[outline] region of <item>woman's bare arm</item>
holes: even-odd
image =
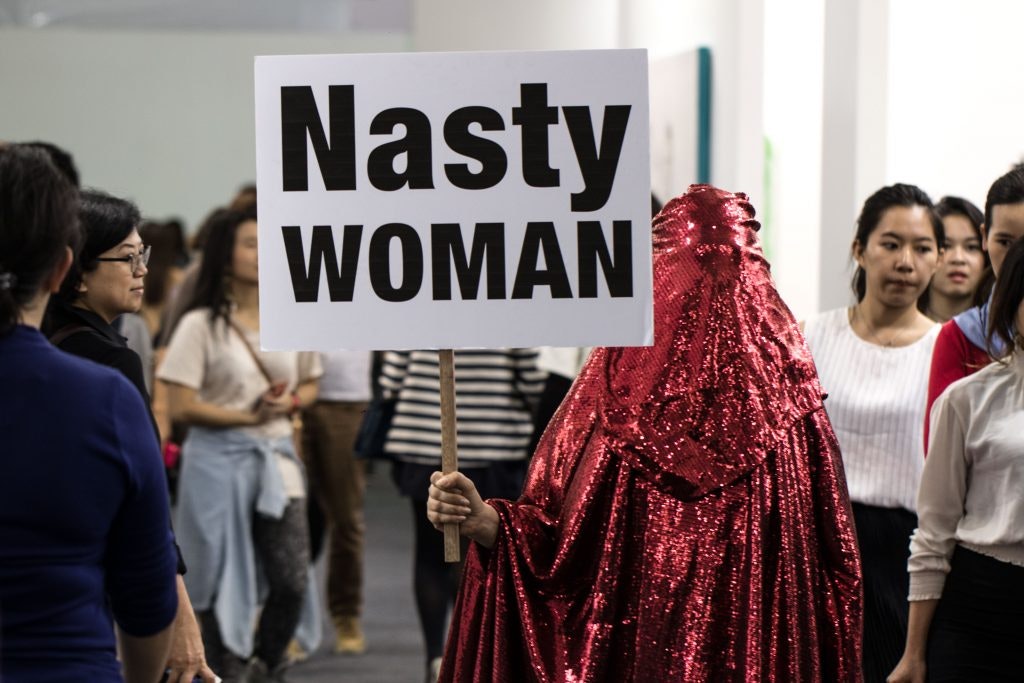
[[[131,636],[118,628],[118,640],[125,683],[154,683],[160,679],[164,672],[171,644],[173,628],[173,623],[161,631],[150,636],[141,637]]]
[[[261,423],[264,419],[258,411],[241,411],[204,402],[198,399],[198,392],[194,389],[180,384],[168,383],[168,401],[171,418],[176,421],[188,424],[212,427],[224,427],[249,426]]]

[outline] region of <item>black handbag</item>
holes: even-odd
[[[386,453],[384,449],[396,408],[397,399],[375,398],[369,403],[356,437],[354,447],[354,453],[356,458],[371,460],[392,460],[391,455]]]

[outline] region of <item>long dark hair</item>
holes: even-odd
[[[17,325],[22,311],[38,294],[45,280],[63,260],[67,245],[77,250],[79,234],[77,211],[78,192],[67,177],[56,168],[45,151],[16,144],[0,147],[0,278],[0,336],[5,336]]]
[[[227,282],[233,257],[236,238],[239,226],[247,221],[256,220],[256,210],[253,206],[246,210],[218,209],[208,218],[205,227],[207,236],[196,286],[189,310],[205,307],[209,307],[211,325],[219,318],[228,319],[231,303],[227,286]]]
[[[862,249],[866,249],[869,237],[878,226],[885,212],[891,208],[921,206],[927,209],[932,224],[937,246],[940,250],[944,242],[944,231],[942,223],[934,210],[934,206],[929,196],[917,186],[898,183],[880,189],[870,196],[865,202],[857,219],[855,239]],[[858,265],[855,270],[851,285],[859,303],[866,294],[866,272]]]
[[[169,293],[170,277],[173,269],[181,264],[183,255],[187,256],[184,249],[184,239],[179,225],[154,221],[146,221],[138,228],[144,244],[150,246],[152,250],[147,269],[143,299],[147,306],[158,306],[164,303]]]
[[[1009,351],[1014,351],[1019,342],[1021,331],[1016,329],[1016,317],[1024,298],[1024,239],[1016,239],[1009,248],[1002,264],[1000,276],[996,281],[989,311],[988,346],[990,355],[994,357],[993,349],[998,346],[997,341],[1002,342]]]

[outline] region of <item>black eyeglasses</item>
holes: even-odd
[[[148,264],[152,247],[146,244],[138,253],[120,257],[98,257],[94,260],[101,262],[124,262],[129,264],[132,273],[136,273],[140,269]]]

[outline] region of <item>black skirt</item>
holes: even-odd
[[[930,683],[973,681],[991,682],[1024,680],[1024,567],[1013,565],[957,546],[951,561],[951,567],[929,631],[927,662],[928,679]]]

